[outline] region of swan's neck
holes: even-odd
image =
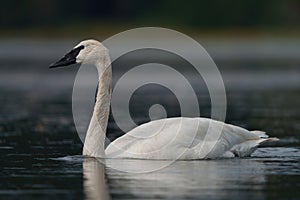
[[[106,132],[109,114],[110,103],[111,97],[111,66],[102,67],[104,66],[96,66],[98,71],[99,76],[98,89],[95,106],[85,139],[83,150],[83,155],[87,156],[96,157],[105,157],[104,149]]]

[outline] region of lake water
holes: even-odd
[[[258,149],[250,158],[240,159],[185,161],[178,161],[161,170],[150,173],[128,173],[114,170],[113,165],[121,166],[125,169],[145,168],[164,161],[134,160],[109,160],[101,161],[94,159],[80,157],[82,144],[76,132],[72,114],[72,88],[78,66],[53,70],[49,70],[46,66],[58,58],[74,45],[69,41],[31,41],[13,40],[15,41],[0,41],[0,95],[0,199],[84,199],[257,199],[299,199],[300,173],[300,67],[300,60],[296,52],[300,52],[298,41],[293,42],[263,43],[240,42],[230,46],[231,43],[206,42],[205,46],[216,62],[224,80],[227,97],[227,109],[226,122],[252,130],[263,130],[281,140]],[[166,106],[168,117],[180,115],[179,105],[174,94],[165,88],[153,84],[136,91],[130,102],[130,111],[135,122],[139,124],[149,121],[148,110],[149,106],[158,103]],[[186,66],[181,68],[187,75],[197,95],[201,116],[210,117],[210,98],[202,79],[187,69],[188,65],[169,55],[167,60],[160,59],[162,63]],[[113,64],[114,83],[129,69],[131,64],[142,63],[150,60],[162,52],[147,52],[148,58],[142,61],[134,61],[138,53],[129,59],[122,59]],[[108,138],[112,140],[123,134],[111,115],[108,127]],[[265,57],[262,57],[261,46],[265,46]],[[276,47],[281,48],[281,54],[275,51]],[[141,74],[139,78],[146,76]]]

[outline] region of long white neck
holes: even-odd
[[[98,88],[94,109],[90,123],[87,132],[85,139],[83,150],[83,156],[100,157],[105,157],[104,145],[109,114],[110,103],[111,97],[111,76],[112,78],[111,69],[111,65],[103,66],[103,63],[97,62],[96,65],[98,72],[99,77]]]

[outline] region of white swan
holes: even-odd
[[[95,65],[98,71],[99,81],[97,96],[92,117],[87,131],[83,149],[83,155],[92,157],[111,158],[161,159],[183,159],[187,160],[198,159],[209,159],[240,156],[241,157],[249,156],[260,144],[270,141],[277,141],[277,138],[269,138],[264,132],[258,131],[249,131],[243,128],[206,118],[171,118],[152,121],[137,127],[115,140],[104,150],[104,144],[107,124],[108,120],[111,95],[111,71],[110,60],[107,49],[99,42],[95,40],[86,40],[81,42],[72,50],[56,63],[50,65],[50,68],[65,66],[76,63],[89,64]]]

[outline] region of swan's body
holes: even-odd
[[[105,149],[105,153],[106,157],[119,158],[158,159],[181,159],[185,160],[200,159],[207,159],[235,157],[235,156],[244,157],[249,156],[258,146],[259,144],[275,139],[273,138],[266,138],[267,136],[263,132],[257,131],[251,132],[245,129],[235,126],[206,118],[168,118],[149,122],[137,127],[114,141]],[[206,144],[203,143],[206,134],[211,134],[210,131],[217,131],[222,126],[222,131],[220,137],[216,142],[212,141],[206,141]],[[212,149],[208,153],[207,149]]]
[[[109,109],[111,94],[111,71],[110,60],[107,49],[99,42],[94,40],[86,40],[77,45],[73,50],[56,63],[49,67],[56,67],[68,65],[75,63],[92,64],[96,66],[99,76],[99,83],[95,106],[91,120],[88,129],[83,149],[83,155],[95,157],[118,158],[155,159],[183,159],[187,160],[198,159],[206,159],[235,157],[236,156],[243,157],[251,155],[260,144],[265,142],[279,140],[276,138],[269,138],[264,132],[258,131],[249,131],[245,129],[210,119],[204,118],[171,118],[152,121],[137,127],[127,133],[114,141],[104,150],[104,144],[107,124],[109,113]],[[207,134],[212,135],[219,132],[216,138],[206,138]]]

